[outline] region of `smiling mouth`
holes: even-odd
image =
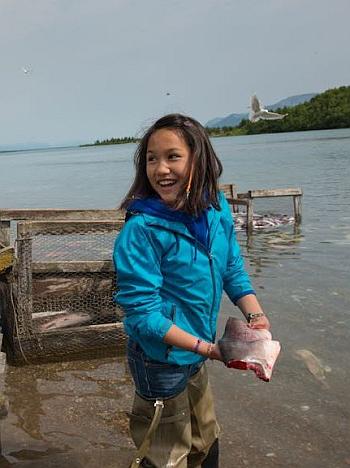
[[[162,188],[167,188],[171,187],[175,185],[177,181],[175,180],[165,180],[157,182],[157,185],[161,187]]]

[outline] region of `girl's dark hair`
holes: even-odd
[[[126,209],[134,199],[141,199],[156,195],[148,179],[146,170],[147,160],[146,156],[149,139],[154,132],[161,129],[167,129],[175,131],[185,140],[191,151],[191,161],[188,175],[188,179],[180,191],[177,198],[174,208],[179,209],[190,214],[197,216],[206,208],[212,204],[216,209],[220,209],[218,198],[218,180],[222,172],[222,164],[215,153],[205,129],[199,122],[192,118],[181,114],[170,114],[164,116],[155,122],[146,132],[140,141],[136,150],[134,158],[134,163],[136,171],[135,178],[131,187],[121,204],[120,208]],[[186,190],[189,180],[191,177],[189,194]]]

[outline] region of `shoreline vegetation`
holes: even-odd
[[[216,137],[237,136],[270,133],[275,133],[333,129],[346,128],[350,128],[350,86],[343,86],[338,88],[330,89],[313,97],[310,101],[291,107],[286,107],[274,110],[276,112],[289,115],[285,119],[271,121],[263,120],[253,123],[246,119],[242,120],[238,126],[234,127],[217,127],[213,128],[205,127],[210,137]],[[141,139],[133,137],[124,137],[122,138],[113,138],[102,140],[97,140],[93,143],[80,145],[82,147],[103,145],[136,143]]]
[[[113,138],[102,140],[97,140],[93,143],[89,144],[84,144],[78,145],[81,147],[95,146],[102,145],[126,144],[129,143],[135,143],[139,141],[140,140],[134,137],[123,137],[121,138]]]
[[[291,107],[280,108],[273,111],[283,114],[288,114],[286,118],[282,120],[275,120],[271,121],[263,120],[253,123],[246,119],[242,120],[238,126],[234,127],[206,128],[211,137],[224,136],[253,135],[253,134],[272,133],[335,129],[344,128],[350,128],[350,86],[328,90],[314,97],[310,101]]]

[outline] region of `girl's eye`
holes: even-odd
[[[150,162],[154,162],[155,161],[155,157],[153,155],[149,155],[148,157],[147,155],[147,162],[149,163]]]
[[[169,155],[169,159],[177,159],[181,156],[175,153],[173,153]]]

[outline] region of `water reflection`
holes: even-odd
[[[238,237],[240,243],[242,247],[242,253],[251,268],[251,274],[256,277],[260,277],[265,268],[275,266],[280,268],[283,266],[282,261],[287,258],[293,257],[293,260],[299,260],[301,256],[301,244],[305,239],[300,226],[295,225],[282,228],[256,231],[252,234],[245,235],[241,233]],[[271,268],[269,273],[272,273]]]
[[[125,410],[130,407],[131,389],[132,383],[124,358],[89,361],[80,361],[21,367],[7,367],[4,377],[4,389],[10,404],[10,412],[1,429],[1,437],[2,441],[0,463],[1,467],[22,460],[46,460],[75,451],[76,463],[81,459],[79,454],[84,452],[123,449],[131,450],[132,445],[128,433],[128,421]],[[69,463],[61,466],[74,466]]]

